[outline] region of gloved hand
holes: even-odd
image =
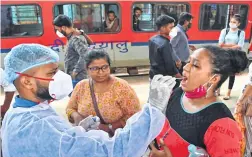
[[[174,86],[175,86],[176,82],[174,77],[168,76],[159,75],[155,75],[151,83],[150,88],[149,97],[149,101],[150,105],[155,107],[162,111],[164,113],[166,109],[168,102]]]
[[[79,126],[82,126],[86,131],[93,130],[98,130],[99,128],[100,122],[100,118],[96,116],[94,117],[91,115],[87,117],[81,121],[80,120]]]

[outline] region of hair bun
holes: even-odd
[[[245,52],[237,49],[228,49],[227,51],[230,57],[230,61],[232,69],[233,74],[238,73],[246,69],[246,68],[248,64],[248,60]]]

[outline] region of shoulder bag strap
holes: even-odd
[[[97,103],[94,91],[93,82],[91,78],[89,80],[90,91],[91,95],[94,108],[97,116],[99,117],[102,124],[106,124],[100,113]]]
[[[241,33],[241,30],[239,28],[238,33],[238,41]]]
[[[225,38],[229,31],[229,28],[226,28],[226,33],[224,37],[224,42],[225,40]]]

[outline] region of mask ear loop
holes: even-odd
[[[213,84],[211,84],[211,86],[207,89],[206,93],[205,98],[208,98],[208,91],[212,88]]]
[[[39,80],[50,81],[54,81],[54,79],[50,78],[44,78],[31,76],[30,75],[17,72],[14,72],[17,74],[21,76],[24,76],[37,79]]]
[[[212,83],[208,89],[207,89],[206,93],[205,98],[208,98],[208,91],[212,88],[213,84]],[[214,74],[209,80],[206,84],[208,84],[209,81],[214,78],[217,74]]]
[[[56,100],[56,95],[54,94],[52,94],[52,99],[47,102],[50,103],[51,103]]]

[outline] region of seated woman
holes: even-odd
[[[104,25],[106,33],[107,32],[117,32],[119,29],[119,20],[115,14],[115,12],[113,11],[109,11],[107,14],[107,18],[105,22],[104,20]]]
[[[98,116],[95,108],[93,103],[92,94],[90,90],[90,82],[93,87],[94,93],[99,112],[101,114],[101,118],[104,120],[105,124],[100,124],[99,129],[103,130],[109,133],[113,132],[118,128],[124,127],[126,120],[134,114],[140,110],[140,103],[138,98],[135,92],[129,85],[126,81],[116,77],[110,75],[110,59],[108,54],[102,49],[93,49],[87,54],[86,59],[86,66],[90,79],[81,81],[76,86],[72,94],[66,110],[70,122],[75,123],[77,126],[81,120],[89,116],[89,115]]]
[[[166,111],[167,120],[166,125],[157,138],[157,142],[163,139],[165,144],[169,149],[172,155],[165,155],[165,153],[158,153],[163,151],[154,151],[153,157],[165,157],[169,156],[178,157],[186,157],[189,155],[188,146],[192,144],[198,147],[205,149],[211,157],[241,157],[240,148],[241,150],[240,144],[242,136],[237,123],[228,108],[224,103],[218,101],[215,92],[230,75],[241,72],[246,68],[248,61],[245,52],[238,50],[231,49],[229,50],[213,46],[206,46],[197,50],[191,55],[189,63],[185,65],[183,73],[183,79],[181,83],[181,87],[176,89],[171,96]]]

